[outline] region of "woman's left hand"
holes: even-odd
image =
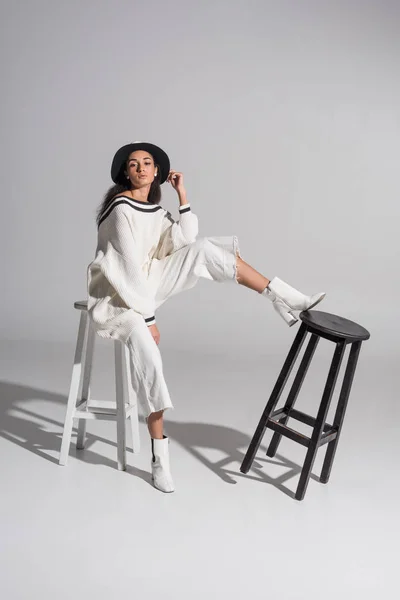
[[[174,189],[179,193],[181,193],[185,191],[183,179],[183,173],[172,170],[171,169],[167,178],[167,182],[170,182]]]

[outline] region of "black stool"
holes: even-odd
[[[336,315],[313,310],[315,311],[303,311],[299,316],[302,322],[260,420],[240,468],[241,473],[248,473],[267,427],[275,432],[266,455],[273,458],[283,435],[308,448],[295,496],[296,500],[303,500],[318,448],[324,444],[328,445],[320,479],[323,484],[328,482],[344,418],[349,395],[361,347],[362,341],[369,339],[370,334],[366,329],[354,322]],[[318,343],[321,337],[334,342],[336,346],[317,416],[314,418],[293,408]],[[333,424],[325,423],[335,385],[347,344],[351,344],[350,350]],[[308,331],[311,335],[307,347],[289,393],[284,407],[273,412],[300,351]],[[286,426],[289,417],[313,427],[312,436],[308,437]]]

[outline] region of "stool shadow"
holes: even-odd
[[[59,465],[59,457],[64,421],[59,421],[39,412],[30,410],[29,402],[38,400],[62,406],[64,411],[66,410],[67,397],[63,394],[56,393],[41,389],[0,380],[0,437],[54,464]],[[69,458],[75,458],[86,463],[103,465],[113,468],[117,468],[117,443],[89,432],[86,437],[85,449],[76,450],[77,427],[73,427]],[[115,449],[115,460],[111,459],[90,449],[96,441],[112,445]],[[127,465],[127,470],[151,484],[151,473]],[[129,432],[127,436],[127,451],[131,450]],[[48,452],[56,453],[52,457]],[[65,415],[63,411],[63,420]]]
[[[66,395],[50,392],[46,390],[8,382],[0,381],[0,436],[22,448],[53,463],[58,463],[58,457],[53,457],[46,453],[47,450],[56,452],[60,452],[63,423],[37,412],[30,410],[28,406],[29,402],[38,400],[66,406]],[[61,429],[59,433],[47,429],[49,425]]]
[[[295,494],[284,486],[284,482],[300,473],[302,467],[278,454],[272,460],[268,457],[264,458],[267,448],[261,444],[248,474],[241,473],[239,468],[251,439],[249,435],[233,428],[206,423],[180,422],[165,420],[164,425],[165,433],[179,444],[190,454],[228,484],[237,484],[237,476],[251,479],[274,486],[293,498]],[[65,409],[67,399],[65,395],[38,388],[2,381],[0,381],[0,436],[26,450],[58,466],[64,422],[31,410],[28,405],[30,401],[41,400],[59,405]],[[96,441],[109,444],[117,450],[116,442],[89,432],[86,437],[85,449],[76,450],[77,427],[73,427],[69,458],[75,458],[86,463],[102,465],[116,469],[116,461],[90,449]],[[268,463],[288,468],[288,472],[276,478],[271,477],[262,471],[263,463]],[[152,485],[149,461],[149,472],[127,464],[126,471]],[[224,458],[215,462],[211,461],[200,450],[218,450],[225,454]],[[128,432],[127,437],[127,451],[131,453],[130,436]],[[237,463],[237,470],[226,468],[232,463]],[[311,474],[312,479],[319,481],[319,478]],[[48,451],[53,452],[55,456],[49,455]],[[145,424],[144,419],[140,418],[141,423]]]
[[[241,473],[239,469],[251,440],[250,436],[236,429],[207,423],[179,422],[165,419],[164,424],[164,431],[166,435],[178,443],[190,454],[224,481],[230,484],[238,484],[236,477],[251,479],[275,487],[293,499],[296,494],[282,484],[301,473],[302,467],[279,454],[272,459],[266,456],[267,447],[261,443],[249,473]],[[264,465],[261,463],[267,463],[289,469],[288,471],[277,477],[272,477],[262,471]],[[219,450],[225,457],[215,462],[209,460],[201,450]],[[232,463],[238,463],[237,471],[226,466]],[[319,481],[319,477],[311,474],[313,480]]]

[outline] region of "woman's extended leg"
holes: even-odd
[[[307,310],[313,307],[321,301],[325,296],[324,292],[308,296],[292,287],[277,277],[270,280],[257,271],[239,256],[236,258],[236,282],[258,292],[271,300],[275,309],[290,327],[298,321],[297,317],[293,314],[293,310]]]
[[[162,259],[152,261],[149,277],[151,287],[155,286],[156,310],[168,298],[178,293],[193,287],[201,277],[218,282],[233,281],[256,291],[270,300],[278,313],[290,327],[299,320],[292,312],[307,310],[313,307],[326,296],[323,292],[309,296],[295,289],[277,277],[270,280],[256,270],[242,259],[237,236],[224,236],[202,237]]]
[[[247,287],[260,293],[265,289],[270,282],[270,280],[257,271],[240,257],[237,257],[237,269],[236,278],[238,283]]]

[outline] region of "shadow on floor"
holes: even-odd
[[[182,447],[188,453],[225,482],[231,484],[238,484],[237,477],[246,478],[272,485],[294,499],[294,493],[282,484],[300,474],[302,467],[278,454],[272,459],[266,457],[266,447],[261,444],[249,472],[245,475],[239,471],[240,466],[251,440],[251,436],[234,428],[207,423],[183,422],[169,420],[164,423],[165,434]],[[2,381],[0,385],[0,409],[1,437],[53,463],[58,465],[58,455],[61,446],[64,412],[67,400],[65,395]],[[77,428],[73,427],[70,456],[91,464],[100,464],[115,468],[117,450],[115,442],[89,432],[86,437],[85,449],[76,451],[76,442]],[[60,405],[64,408],[61,422],[46,415],[30,410],[28,403],[40,400]],[[93,445],[98,441],[109,444],[115,448],[115,461],[92,450]],[[128,464],[127,471],[151,484],[151,474]],[[277,477],[271,477],[262,470],[268,463],[288,470]],[[215,461],[209,460],[206,456],[208,450],[218,451],[224,455],[222,459]],[[130,427],[127,427],[127,449],[131,449]],[[144,419],[140,418],[141,424],[147,429]],[[319,482],[319,478],[312,474],[311,478]],[[49,452],[56,455],[50,457]]]

